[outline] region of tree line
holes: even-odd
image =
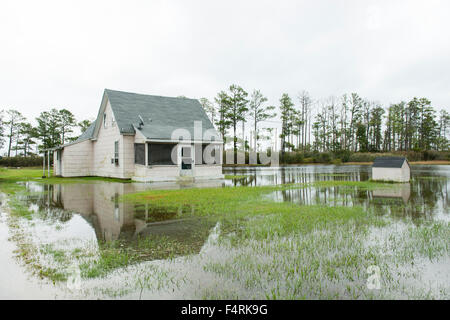
[[[243,88],[237,85],[232,85],[226,90],[220,91],[212,102],[206,98],[200,98],[202,106],[223,137],[231,136],[235,152],[240,141],[240,149],[249,150],[249,143],[253,145],[253,149],[257,149],[259,140],[264,137],[259,127],[260,122],[267,121],[277,122],[282,126],[279,136],[281,143],[280,150],[282,154],[294,151],[338,152],[342,151],[355,152],[429,151],[427,150],[445,151],[449,150],[448,129],[450,122],[450,114],[445,110],[436,111],[427,98],[414,98],[407,102],[402,102],[385,107],[376,102],[370,101],[361,97],[356,93],[314,101],[307,91],[300,92],[295,102],[286,92],[282,94],[277,107],[267,103],[267,98],[258,90],[253,90],[250,96]],[[253,137],[249,140],[245,134],[246,123],[252,123]],[[240,124],[242,137],[238,137],[236,131]],[[263,128],[271,133],[272,128]]]
[[[211,100],[204,98],[198,99],[211,121],[222,136],[230,140],[234,150],[261,150],[264,141],[270,140],[275,134],[281,141],[280,146],[274,147],[282,153],[295,151],[300,152],[372,152],[449,150],[448,129],[450,122],[450,114],[444,109],[437,112],[427,98],[414,98],[408,102],[403,101],[386,107],[361,97],[356,93],[316,100],[311,97],[307,91],[301,91],[294,100],[287,92],[282,94],[277,105],[269,104],[266,96],[259,90],[253,90],[250,94],[239,85],[234,84],[221,91]],[[77,122],[72,112],[65,108],[61,109],[53,109],[41,112],[34,126],[19,111],[12,109],[0,111],[0,148],[6,145],[6,156],[28,156],[34,153],[76,140],[74,130],[77,126],[83,133],[92,122],[88,120]],[[273,125],[262,127],[263,122],[277,123],[278,126]],[[281,127],[280,132],[274,127]]]
[[[48,148],[52,148],[75,140],[79,137],[73,135],[74,129],[78,127],[82,133],[88,128],[91,123],[90,119],[77,122],[75,117],[72,112],[64,108],[60,109],[52,108],[51,110],[41,112],[36,119],[36,125],[34,125],[20,112],[14,109],[0,110],[0,148],[6,147],[6,157],[19,156],[28,157],[39,153]]]

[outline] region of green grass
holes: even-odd
[[[50,177],[42,178],[42,169],[36,168],[6,169],[1,167],[0,172],[0,191],[11,194],[17,191],[20,187],[15,186],[16,182],[27,181],[34,181],[39,183],[52,184],[75,183],[93,183],[99,181],[109,182],[128,183],[135,182],[129,179],[125,179],[102,177],[72,177],[66,178],[53,176],[53,170],[50,171]],[[45,175],[47,176],[47,171],[45,171]]]
[[[393,188],[392,184],[384,182],[376,181],[351,181],[331,180],[325,181],[317,181],[309,184],[316,187],[342,187],[357,188],[361,190],[369,190],[380,189]]]
[[[7,168],[9,169],[4,168],[0,168],[0,192],[8,194],[14,194],[19,191],[23,191],[24,187],[19,185],[18,182],[24,182],[32,180],[37,180],[42,179],[42,170],[35,168],[27,168],[15,169]]]
[[[0,168],[0,181],[3,179],[22,179],[26,180],[35,178],[42,177],[42,169],[32,168],[28,168],[14,169],[10,168],[4,169],[6,168]],[[52,175],[52,171],[51,169],[51,173]],[[47,170],[45,173],[47,174]]]
[[[392,186],[388,184],[371,182],[339,181],[321,181],[309,184],[292,184],[273,186],[269,186],[249,187],[245,186],[216,188],[197,188],[174,190],[154,190],[124,195],[122,201],[131,202],[149,205],[154,210],[180,211],[182,213],[181,217],[186,216],[218,216],[226,219],[235,218],[241,218],[258,215],[265,215],[279,212],[279,210],[286,210],[293,211],[297,210],[300,206],[283,203],[278,203],[268,200],[263,200],[263,196],[276,191],[305,188],[307,186],[324,187],[328,188],[337,186],[345,188],[371,189],[382,188],[391,188]],[[192,210],[181,210],[187,208]]]
[[[394,184],[399,184],[408,183],[406,182],[402,182],[391,180],[375,180],[371,179],[368,181],[377,183]]]

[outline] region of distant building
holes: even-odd
[[[54,174],[63,177],[88,176],[98,176],[131,179],[139,181],[170,181],[188,177],[196,179],[222,179],[222,149],[223,141],[207,116],[200,103],[194,99],[156,96],[109,90],[105,90],[97,118],[91,126],[74,142],[54,148]]]
[[[411,170],[410,165],[408,161],[405,157],[377,157],[374,161],[372,168],[372,180],[379,180],[401,182],[409,182],[411,178]]]

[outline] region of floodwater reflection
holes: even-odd
[[[26,185],[29,192],[22,200],[26,201],[32,210],[40,213],[41,218],[48,221],[66,222],[72,219],[76,215],[82,217],[93,230],[99,243],[116,241],[120,241],[121,245],[137,246],[146,241],[159,242],[172,245],[171,250],[167,250],[167,254],[173,255],[198,253],[206,240],[210,231],[214,225],[214,221],[197,218],[182,219],[180,215],[193,208],[187,207],[179,208],[179,210],[163,210],[152,207],[150,201],[146,204],[136,204],[128,202],[119,201],[120,197],[125,194],[146,190],[156,186],[147,184],[133,183],[101,182],[82,184],[77,183],[55,184],[40,184],[29,182]],[[184,188],[186,185],[162,185],[162,188]],[[215,185],[210,182],[205,185],[219,187],[223,184],[217,181]],[[165,258],[159,251],[157,258]],[[149,247],[144,247],[143,252]]]
[[[396,200],[401,199],[405,205],[406,204],[407,204],[410,198],[411,192],[411,184],[409,183],[402,183],[404,184],[400,184],[394,188],[384,189],[378,189],[374,190],[372,194],[374,198],[391,199]]]
[[[362,188],[343,186],[333,186],[321,187],[309,186],[299,189],[278,191],[269,195],[270,199],[283,202],[292,202],[304,205],[361,206],[379,215],[390,214],[397,217],[405,217],[450,220],[448,190],[450,178],[450,166],[432,166],[420,165],[412,167],[412,179],[410,183],[393,185],[392,188],[369,190]],[[246,178],[233,180],[232,184],[236,186],[257,186],[296,183],[305,184],[320,181],[368,181],[371,177],[371,167],[362,165],[343,165],[339,166],[323,165],[307,165],[303,166],[290,166],[278,168],[225,168],[224,173],[230,175],[246,176]]]

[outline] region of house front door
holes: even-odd
[[[180,175],[183,176],[192,176],[195,163],[194,160],[194,154],[192,145],[180,145],[180,154],[181,158],[180,165]]]

